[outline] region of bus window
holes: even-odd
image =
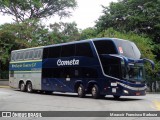
[[[42,57],[42,50],[40,49],[36,50],[35,49],[34,55],[34,59],[41,59]]]
[[[19,51],[16,55],[16,61],[18,61],[20,56],[20,52]]]
[[[98,54],[117,54],[116,47],[115,47],[113,42],[108,40],[104,40],[106,41],[94,41],[94,43],[98,52]]]
[[[11,56],[11,61],[15,61],[16,53],[12,53]]]
[[[17,60],[23,60],[24,52],[21,52],[19,56],[19,59]]]
[[[42,50],[38,50],[38,53],[37,58],[40,59],[42,58]]]
[[[25,54],[24,60],[25,58],[25,60],[28,59],[29,55],[29,51],[26,51]]]
[[[89,43],[78,43],[80,44],[76,44],[76,56],[82,56],[89,57],[93,57],[93,54]]]
[[[49,55],[45,57],[48,58],[56,58],[60,57],[61,47],[59,46],[55,46],[57,47],[52,47],[45,49],[44,50],[44,54],[46,54],[46,52],[50,52],[47,54]]]
[[[49,52],[49,48],[44,48],[43,51],[43,58],[48,58]]]
[[[32,59],[33,55],[33,51],[32,49],[29,53],[28,59]]]
[[[68,57],[76,55],[75,54],[75,44],[71,44],[73,45],[66,45],[62,46],[61,57]]]

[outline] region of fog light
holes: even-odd
[[[123,91],[125,92],[123,93],[128,94],[128,91],[126,90]]]

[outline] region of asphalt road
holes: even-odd
[[[93,99],[90,95],[85,98],[78,98],[76,94],[58,93],[54,93],[51,95],[42,94],[38,93],[32,93],[20,92],[19,90],[15,90],[8,87],[2,87],[4,88],[0,88],[0,111],[160,111],[160,94],[148,94],[145,96],[122,97],[118,100],[114,100],[112,96],[107,96],[103,99]],[[132,119],[136,119],[143,120],[143,118],[136,118],[138,117]],[[116,119],[121,120],[121,117]],[[151,120],[151,117],[146,119]],[[62,119],[66,120],[66,118],[61,118]],[[98,120],[98,118],[93,118],[94,119]],[[107,118],[100,118],[103,119],[109,119]],[[157,118],[153,118],[157,120],[159,119]],[[77,119],[81,119],[79,118],[74,118]],[[33,120],[31,119],[26,119],[29,120]],[[92,119],[92,118],[88,118],[88,119]],[[17,120],[17,119],[18,118],[14,119]],[[57,119],[61,119],[59,118],[57,118]],[[131,119],[133,118],[128,118]]]

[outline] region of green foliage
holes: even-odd
[[[84,39],[88,39],[96,37],[97,33],[95,28],[90,28],[92,27],[88,28],[87,28],[81,31],[81,34],[79,39],[84,40]]]
[[[79,31],[77,27],[77,24],[75,22],[69,23],[65,23],[62,22],[58,23],[50,24],[50,28],[51,30],[50,34],[52,39],[54,42],[55,43],[67,42],[72,41],[78,40],[80,35]]]
[[[71,9],[75,8],[77,3],[76,2],[75,0],[0,0],[0,12],[4,14],[8,14],[9,15],[14,16],[16,22],[21,22],[25,20],[26,19],[34,19],[45,18],[49,16],[58,15],[61,17],[68,16],[70,15],[70,13],[69,9],[71,8]]]
[[[121,0],[116,3],[111,3],[109,7],[104,7],[103,5],[103,11],[104,15],[102,15],[96,23],[96,26],[99,32],[106,30],[111,27],[112,27],[116,30],[123,32],[126,32],[131,31],[139,35],[144,34],[148,36],[155,44],[160,44],[160,16],[159,18],[160,12],[160,1],[158,0]],[[160,47],[155,47],[154,52],[157,56],[157,59],[160,60]]]

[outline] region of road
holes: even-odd
[[[56,93],[51,94],[53,95],[49,95],[37,93],[32,93],[20,92],[19,90],[15,90],[8,87],[2,88],[0,88],[0,111],[160,111],[160,95],[158,94],[147,94],[146,96],[126,97],[122,97],[118,100],[114,100],[112,96],[106,96],[105,98],[101,99],[93,99],[90,95],[85,98],[78,98],[76,94]],[[120,120],[120,119],[121,118],[117,119]],[[107,119],[106,117],[105,120]],[[150,119],[152,118],[147,118]]]

